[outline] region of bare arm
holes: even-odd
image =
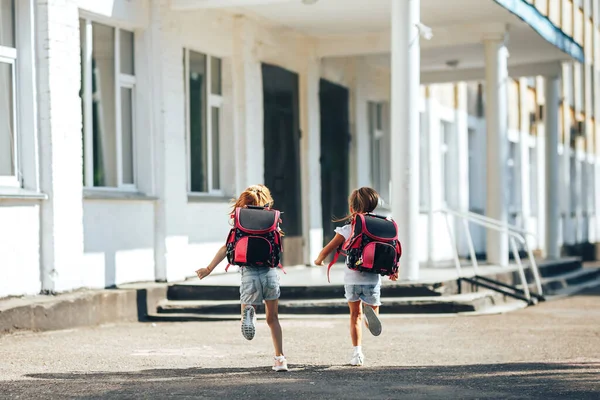
[[[345,240],[344,236],[338,233],[323,249],[314,263],[317,265],[322,266],[325,259],[329,255],[343,244]]]
[[[226,256],[227,249],[225,245],[218,250],[210,264],[206,268],[202,268],[196,271],[197,275],[198,275],[199,279],[202,279],[209,275],[216,267]]]

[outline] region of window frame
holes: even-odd
[[[12,112],[13,128],[12,136],[13,142],[11,152],[13,165],[12,166],[13,171],[11,175],[4,175],[0,176],[0,187],[13,188],[18,188],[22,187],[22,181],[19,149],[20,149],[19,104],[19,89],[17,80],[18,70],[18,58],[19,36],[17,27],[18,17],[18,5],[16,1],[13,1],[13,14],[12,12],[13,23],[14,47],[4,46],[0,45],[0,63],[9,65],[11,69],[12,87]]]
[[[378,191],[382,191],[383,185],[383,178],[381,160],[381,156],[384,145],[383,141],[385,137],[385,133],[383,127],[383,103],[379,102],[370,102],[371,111],[370,115],[371,121],[369,121],[370,127],[370,144],[371,174],[371,180],[374,188]],[[379,162],[376,164],[376,154],[379,158]]]
[[[184,59],[184,88],[186,151],[186,188],[188,195],[197,196],[203,196],[220,197],[224,196],[222,170],[223,172],[221,153],[224,100],[223,95],[223,59],[219,57],[187,47],[183,47]],[[204,106],[206,118],[205,131],[202,133],[206,135],[207,157],[206,163],[207,167],[206,176],[208,191],[196,191],[192,190],[191,167],[191,160],[192,156],[191,145],[190,108],[190,97],[189,66],[190,52],[198,53],[205,56],[205,63],[206,79],[205,77],[206,103]],[[213,126],[212,109],[217,108],[219,113],[218,130],[219,141],[217,150],[218,154],[218,162],[219,188],[215,189],[213,179],[214,175],[213,166],[214,151],[213,144]],[[221,94],[212,94],[212,58],[220,58],[220,88]]]
[[[78,19],[84,21],[85,33],[85,42],[80,44],[83,55],[81,68],[83,69],[83,94],[82,99],[83,103],[83,132],[84,146],[83,150],[84,162],[84,188],[101,191],[114,191],[137,192],[138,173],[136,151],[137,146],[136,117],[136,94],[137,80],[135,74],[125,74],[121,72],[120,31],[125,30],[133,33],[134,40],[132,56],[135,60],[135,30],[123,28],[116,24],[93,18],[87,15],[80,15]],[[114,60],[115,92],[114,96],[115,118],[115,165],[117,177],[117,186],[95,186],[94,180],[93,113],[93,94],[92,65],[93,43],[93,23],[101,24],[114,29]],[[132,149],[131,153],[133,169],[133,183],[123,183],[122,118],[121,89],[130,89],[132,93],[131,101],[132,137]]]
[[[392,194],[391,187],[390,165],[391,161],[389,149],[391,134],[389,122],[389,102],[381,99],[373,99],[367,101],[366,105],[368,129],[368,149],[369,171],[369,178],[372,186],[380,195],[380,207],[387,209],[390,207]],[[377,155],[380,157],[377,161]]]
[[[440,198],[441,203],[444,207],[451,208],[453,205],[454,200],[451,195],[450,186],[452,182],[451,178],[446,180],[447,174],[452,175],[456,166],[454,157],[456,128],[455,121],[441,118],[439,120],[439,145],[440,167],[440,176],[443,182],[440,186],[441,195]]]
[[[529,197],[529,212],[532,217],[539,217],[538,202],[539,195],[538,190],[538,183],[540,178],[538,166],[538,155],[537,146],[531,146],[527,146],[529,154]]]

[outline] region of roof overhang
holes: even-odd
[[[557,27],[531,4],[523,0],[421,0],[421,21],[433,30],[432,40],[421,39],[421,67],[423,82],[454,81],[461,77],[480,80],[484,66],[483,41],[491,37],[505,37],[510,56],[508,61],[511,74],[538,75],[554,69],[560,62],[568,60],[584,62],[583,49],[573,39]],[[317,55],[321,57],[365,56],[369,63],[385,68],[390,67],[390,37],[391,33],[390,6],[392,0],[369,0],[366,8],[364,0],[320,0],[316,1],[290,0],[172,0],[171,7],[175,10],[187,10],[205,8],[223,8],[233,13],[246,15],[279,27],[283,26],[300,35],[309,36],[316,47]]]

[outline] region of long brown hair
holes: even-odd
[[[357,214],[372,213],[379,204],[379,194],[373,189],[369,187],[361,187],[361,188],[354,190],[349,197],[348,201],[349,207],[349,214],[341,219],[335,219],[334,222],[342,222],[350,220]]]

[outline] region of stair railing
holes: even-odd
[[[527,253],[535,283],[537,294],[534,296],[538,299],[543,298],[543,292],[539,270],[532,251],[526,238],[528,236],[535,238],[536,235],[513,225],[478,214],[470,212],[463,212],[445,208],[443,209],[435,210],[433,214],[443,214],[445,218],[447,228],[453,250],[453,254],[455,265],[459,279],[465,279],[460,260],[455,233],[453,229],[449,217],[452,216],[462,220],[474,274],[479,277],[479,267],[471,234],[469,224],[470,222],[488,229],[502,233],[507,235],[513,256],[517,265],[518,274],[520,279],[524,296],[529,303],[532,303],[532,298],[521,258],[519,254],[517,243],[521,243]],[[502,286],[514,289],[508,285],[500,284]],[[482,286],[489,287],[488,285],[482,283]],[[506,294],[510,293],[502,292]]]

